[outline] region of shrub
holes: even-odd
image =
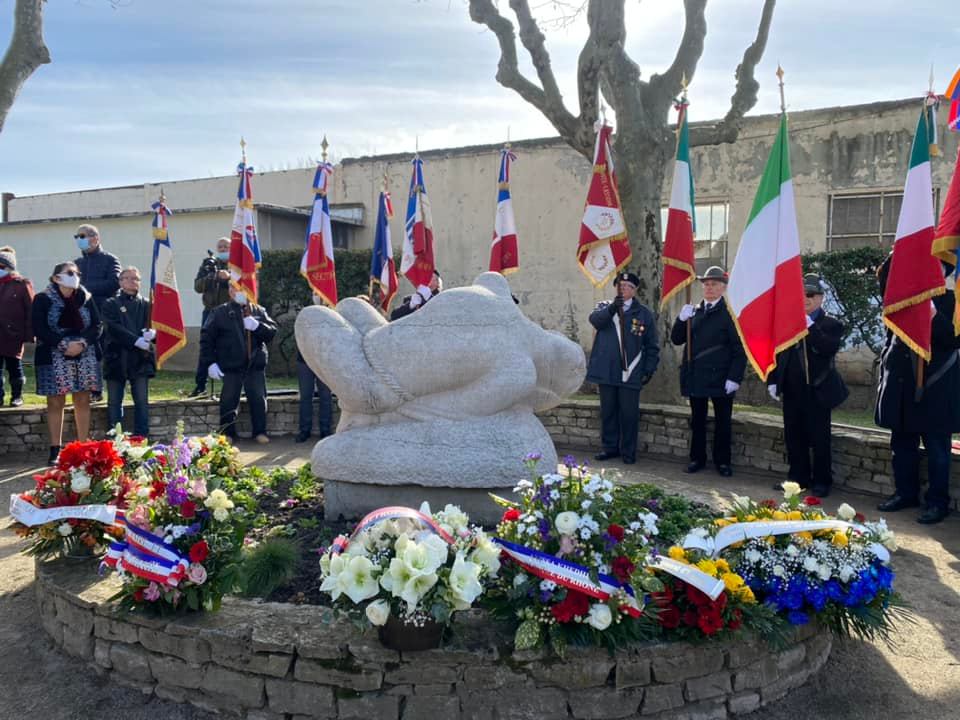
[[[295,575],[300,556],[300,548],[296,542],[284,538],[272,537],[262,542],[246,552],[242,564],[244,596],[265,598],[282,585],[291,581]]]

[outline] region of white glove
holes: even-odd
[[[768,386],[768,391],[770,395],[773,400],[777,401],[779,400],[778,395],[778,388],[776,384],[772,384]]]
[[[135,347],[145,351],[150,351],[150,342],[144,337],[140,337],[135,342]]]
[[[245,329],[253,333],[258,328],[260,323],[255,317],[251,316],[243,317],[243,324]]]
[[[409,305],[412,308],[417,308],[422,303],[423,299],[421,295],[417,292],[410,296]]]
[[[726,380],[724,387],[725,393],[729,395],[734,393],[740,388],[740,384],[731,380]]]
[[[690,304],[685,304],[681,309],[678,317],[680,321],[684,322],[688,320],[693,317],[696,311],[696,307]]]
[[[806,326],[807,328],[811,327],[814,323],[812,319],[808,314],[806,317]]]
[[[147,342],[152,342],[156,339],[157,333],[155,329],[146,329],[142,331],[142,336]]]
[[[218,380],[223,379],[224,375],[217,363],[212,363],[208,368],[208,376],[214,380]]]

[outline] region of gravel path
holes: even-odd
[[[916,624],[903,627],[897,636],[897,647],[857,642],[836,644],[826,668],[810,683],[776,705],[748,717],[775,720],[806,718],[862,719],[920,717],[928,720],[960,718],[960,520],[954,515],[940,525],[930,528],[915,524],[912,510],[887,517],[890,526],[897,532],[902,549],[894,555],[897,585],[915,609]],[[0,719],[85,720],[104,718],[128,720],[196,720],[213,717],[190,707],[143,697],[139,692],[102,682],[88,666],[53,651],[38,622],[34,600],[32,560],[21,554],[4,510],[0,523],[0,645],[6,656],[0,663]],[[739,472],[733,479],[723,479],[708,470],[694,476],[685,475],[677,464],[643,461],[628,470],[617,462],[604,464],[626,482],[646,481],[715,503],[731,492],[765,498],[772,494],[770,477]],[[245,462],[263,465],[297,465],[303,462],[308,448],[279,440],[266,450],[256,447],[242,454]],[[9,456],[0,460],[0,498],[23,490],[32,485],[30,460]],[[845,501],[873,518],[876,498],[844,493],[827,500],[830,510]]]

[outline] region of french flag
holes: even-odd
[[[500,167],[498,181],[498,197],[490,259],[489,270],[506,275],[519,270],[518,242],[514,215],[509,185],[510,179],[510,163],[516,159],[516,155],[507,147],[501,150]]]
[[[381,292],[381,309],[386,313],[398,287],[398,280],[392,248],[389,220],[393,217],[393,209],[390,194],[383,190],[379,197],[375,239],[371,260],[370,276],[371,286],[375,284],[379,285]]]
[[[313,293],[319,296],[327,305],[336,306],[338,299],[337,292],[332,230],[327,193],[329,180],[334,168],[328,161],[318,164],[313,184],[314,198],[309,227],[306,234],[305,249],[301,262],[300,272],[306,279]]]
[[[412,162],[413,166],[405,225],[405,233],[401,263],[401,271],[414,286],[428,285],[432,278],[435,269],[434,244],[431,209],[423,178],[423,161],[416,155]]]
[[[157,332],[156,341],[156,360],[159,369],[173,355],[185,346],[187,342],[180,297],[176,279],[173,253],[168,230],[168,216],[171,212],[162,200],[152,205],[155,214],[153,222],[154,245],[151,272],[151,327]]]
[[[245,158],[238,166],[237,171],[240,178],[235,211],[231,233],[231,244],[229,262],[229,269],[231,276],[231,283],[235,289],[245,291],[251,303],[257,300],[257,270],[261,264],[261,253],[256,231],[252,193],[251,179],[254,171],[252,167],[247,165]]]

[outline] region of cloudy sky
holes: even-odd
[[[495,36],[469,20],[466,0],[115,0],[51,0],[46,7],[46,39],[54,60],[29,79],[0,134],[0,189],[19,195],[231,174],[238,159],[240,134],[246,137],[251,162],[259,169],[296,168],[319,156],[321,138],[327,134],[334,159],[361,155],[427,149],[504,141],[509,126],[512,139],[556,135],[543,116],[493,80],[499,55]],[[960,62],[960,17],[949,0],[780,0],[764,59],[757,72],[763,89],[755,113],[773,112],[779,107],[774,72],[779,59],[786,71],[788,107],[799,109],[917,96],[925,89],[932,62],[939,92]],[[754,34],[762,0],[713,0],[708,4],[706,49],[690,88],[692,120],[722,116],[733,89],[733,70]],[[683,28],[681,0],[628,0],[628,49],[647,77],[669,64]],[[585,33],[583,21],[547,31],[555,71],[570,108],[576,112],[575,65]],[[9,38],[14,0],[0,0],[0,47]],[[545,19],[556,11],[551,0],[532,1]]]

